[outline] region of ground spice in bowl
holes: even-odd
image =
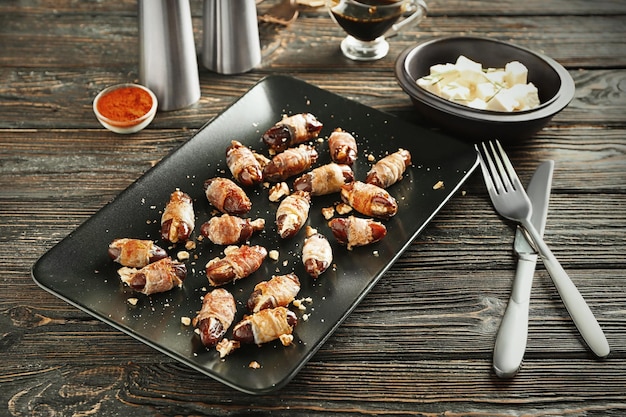
[[[108,129],[118,133],[134,133],[146,127],[152,120],[156,112],[157,104],[157,100],[155,95],[150,90],[143,86],[135,84],[122,84],[107,88],[98,94],[93,103],[94,111],[101,124]]]

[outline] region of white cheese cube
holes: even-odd
[[[536,87],[531,83],[527,84],[519,84],[515,85],[508,90],[508,92],[518,103],[515,110],[525,110],[533,108],[539,105],[538,91]]]
[[[489,110],[510,112],[514,111],[518,104],[517,100],[511,95],[507,89],[502,90],[491,99],[487,104],[487,109]]]
[[[505,71],[503,70],[497,70],[491,69],[486,72],[485,73],[485,77],[490,81],[493,83],[498,84],[504,84]]]
[[[476,85],[475,93],[475,97],[484,101],[487,101],[497,93],[498,89],[493,83],[489,82],[481,83]]]
[[[455,101],[467,102],[470,98],[470,89],[463,85],[461,85],[456,82],[452,82],[441,87],[441,97],[442,97],[448,100]]]
[[[456,80],[461,84],[466,86],[472,89],[479,83],[486,81],[485,76],[482,69],[482,65],[471,60],[462,55],[460,55],[455,64],[456,67],[460,75],[459,79],[463,81]]]
[[[504,80],[508,88],[509,88],[517,84],[526,84],[527,82],[528,69],[524,65],[517,61],[513,61],[506,64],[505,69],[505,75]]]
[[[432,78],[428,77],[423,77],[417,80],[417,85],[436,95],[440,96],[441,94],[441,88],[442,84],[441,82],[437,82],[437,79]]]
[[[467,106],[473,108],[481,110],[483,110],[487,108],[487,103],[486,101],[479,98],[476,98],[467,103]]]

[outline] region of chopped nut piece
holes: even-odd
[[[185,326],[189,326],[191,323],[191,319],[188,317],[184,316],[182,317],[181,318],[181,324],[183,324]]]
[[[177,256],[178,260],[182,261],[187,260],[191,257],[190,256],[189,252],[185,251],[179,251],[177,254]]]
[[[223,358],[231,353],[240,347],[240,342],[227,339],[228,338],[224,338],[216,344],[216,349],[219,353],[221,358]]]
[[[271,260],[277,261],[279,258],[279,252],[276,250],[270,250],[268,255]]]
[[[239,249],[238,246],[234,245],[229,245],[231,246],[227,246],[224,250],[224,255],[228,256],[229,254],[236,253],[237,250]]]
[[[326,208],[322,208],[321,211],[323,216],[326,220],[330,220],[334,215],[335,211],[335,208],[333,207],[324,207]]]
[[[438,181],[434,186],[433,184],[433,189],[436,190],[440,189],[444,187],[444,185],[443,181]]]
[[[260,369],[261,367],[261,365],[256,361],[251,361],[248,366],[253,369]]]
[[[128,297],[127,302],[130,304],[134,306],[137,305],[138,301],[138,299],[136,298],[129,298]]]
[[[293,340],[293,335],[289,334],[282,334],[284,335],[280,335],[279,338],[283,346],[288,346],[292,344]]]
[[[336,209],[337,213],[341,214],[342,215],[350,213],[353,209],[350,205],[343,203],[338,203]]]
[[[367,159],[370,163],[371,162],[375,161],[375,157],[371,154],[370,153],[367,157]]]
[[[185,243],[185,249],[190,250],[192,250],[196,248],[196,244],[195,241],[189,240]]]
[[[280,182],[271,187],[269,191],[269,200],[272,202],[276,202],[280,200],[281,198],[286,196],[290,194],[289,188],[286,182]]]

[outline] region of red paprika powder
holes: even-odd
[[[113,90],[105,94],[98,100],[97,109],[101,115],[113,121],[124,122],[130,122],[144,116],[151,108],[153,103],[152,98],[148,92],[140,88],[132,86],[125,86]]]

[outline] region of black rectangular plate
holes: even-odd
[[[289,382],[336,329],[468,177],[477,164],[476,152],[470,145],[440,133],[427,130],[288,76],[269,76],[258,83],[226,110],[208,123],[189,140],[153,167],[118,196],[40,258],[32,268],[33,279],[46,290],[101,320],[181,362],[232,387],[247,393],[260,394],[273,391]],[[285,348],[278,341],[260,346],[245,346],[221,360],[215,349],[205,350],[191,326],[181,324],[181,317],[193,318],[201,306],[201,298],[210,288],[203,268],[208,260],[223,255],[223,249],[206,240],[199,242],[188,263],[188,275],[182,288],[150,296],[134,293],[120,282],[116,271],[120,267],[107,257],[108,244],[115,238],[128,237],[154,240],[174,257],[181,246],[172,248],[159,241],[160,216],[171,192],[178,188],[192,196],[197,219],[194,236],[199,236],[199,226],[209,219],[213,210],[207,201],[202,187],[204,180],[216,176],[230,176],[225,160],[225,148],[234,139],[268,156],[267,149],[260,139],[262,133],[286,115],[311,112],[325,125],[320,137],[325,138],[338,126],[354,134],[359,146],[359,157],[353,168],[357,179],[363,180],[372,163],[368,154],[377,159],[400,148],[409,149],[414,160],[403,179],[388,190],[399,202],[399,213],[386,223],[388,234],[381,242],[349,251],[334,240],[320,209],[339,201],[339,195],[314,197],[308,223],[329,238],[333,246],[335,266],[314,281],[305,272],[300,259],[304,230],[291,240],[280,240],[273,221],[277,204],[268,201],[268,190],[262,186],[248,190],[254,207],[247,217],[267,219],[265,231],[253,237],[249,243],[280,251],[279,261],[266,260],[261,268],[251,276],[225,287],[235,295],[238,306],[236,321],[242,318],[246,301],[255,284],[276,274],[294,272],[300,277],[302,288],[297,298],[312,297],[306,311],[293,308],[300,319],[294,331],[294,344]],[[313,141],[320,155],[316,166],[330,162],[326,141]],[[254,370],[247,365],[256,360],[262,367]],[[433,184],[443,180],[444,188],[433,189]],[[128,304],[128,298],[139,298],[137,305]]]

